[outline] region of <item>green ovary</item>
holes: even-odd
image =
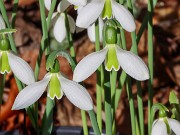
[[[56,97],[58,99],[60,99],[61,98],[63,93],[62,94],[60,82],[57,76],[57,74],[52,74],[52,76],[49,83],[48,92],[48,97],[51,97],[49,98],[54,99]]]
[[[111,0],[106,0],[104,6],[103,12],[102,15],[103,19],[105,19],[107,17],[109,20],[112,16],[112,9]]]
[[[3,74],[6,72],[7,73],[11,72],[10,71],[10,67],[8,59],[8,55],[6,54],[9,53],[5,51],[3,52],[2,50],[1,54],[2,54],[0,58],[0,73]]]
[[[117,57],[116,52],[115,45],[108,45],[108,52],[106,57],[105,66],[105,67],[107,71],[111,71],[113,69],[116,71],[118,71],[120,67]]]

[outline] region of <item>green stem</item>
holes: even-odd
[[[150,78],[148,82],[148,91],[149,95],[148,100],[148,133],[149,135],[151,134],[152,122],[150,117],[151,113],[151,108],[153,103],[152,99],[153,101],[153,26],[152,22],[153,8],[153,2],[152,0],[148,0],[148,63],[150,74]]]
[[[17,13],[18,5],[19,0],[14,0],[13,5],[13,11],[11,19],[12,20],[11,25],[13,29],[15,26],[16,17]]]
[[[73,42],[72,35],[70,29],[69,22],[66,11],[65,13],[65,21],[66,29],[67,37],[70,47],[70,52],[71,56],[76,63],[77,63],[76,60],[76,56],[74,47]]]
[[[128,97],[130,108],[131,123],[132,129],[132,135],[136,135],[136,124],[135,113],[134,102],[132,92],[131,81],[129,76],[127,76],[126,88],[127,90]]]
[[[98,125],[96,119],[95,114],[93,110],[89,110],[91,111],[88,111],[90,117],[90,121],[91,120],[94,131],[95,135],[101,135],[100,131],[98,127]]]
[[[141,135],[144,135],[144,119],[143,108],[142,93],[141,83],[138,81],[136,81],[137,89],[138,93],[137,91],[138,96],[137,94],[138,98],[137,96],[138,102],[138,112],[140,124],[140,127]],[[137,46],[138,46],[137,44],[136,35],[135,31],[133,32],[131,32],[132,42],[133,45],[132,46],[133,49],[132,49],[134,53],[138,55]],[[132,2],[133,1],[129,0],[126,2],[128,3],[128,7],[132,14],[133,14],[133,9]]]
[[[39,50],[39,54],[37,59],[35,67],[35,72],[34,70],[36,81],[38,78],[38,76],[41,62],[42,58],[43,52],[45,49],[45,44],[44,40],[46,39],[48,33],[47,29],[48,31],[50,24],[53,12],[54,11],[57,0],[53,0],[51,6],[50,10],[48,15],[47,24],[47,26],[43,26],[44,25],[46,25],[43,21],[42,23],[43,23],[42,25],[46,30],[46,33],[44,32],[42,32],[46,34],[44,35],[42,36],[41,45]],[[41,6],[40,10],[41,8],[40,12],[42,12],[41,19],[41,20],[46,22],[45,12],[45,8]]]
[[[43,116],[42,123],[42,135],[51,135],[51,134],[53,127],[53,109],[55,105],[55,101],[51,99],[48,97],[47,96],[46,107],[45,112]]]
[[[70,47],[70,54],[73,59],[75,62],[75,64],[76,62],[77,64],[75,51],[73,43],[72,35],[70,31],[69,21],[67,15],[66,11],[65,14],[65,21],[66,29],[67,37]],[[84,135],[88,135],[88,129],[86,117],[86,114],[84,110],[81,110],[81,114],[83,126],[83,129]],[[73,68],[72,70],[74,70]]]
[[[106,123],[105,122],[106,128],[106,135],[112,135],[112,119],[111,104],[111,95],[110,97],[111,93],[110,85],[108,80],[107,84],[108,82],[107,86],[108,84],[109,86],[108,86],[104,89],[105,97],[105,109]]]
[[[97,69],[96,74],[96,78],[97,76],[96,83],[96,92],[97,90],[96,95],[96,99],[97,105],[96,103],[97,107],[97,120],[100,131],[101,133],[102,131],[102,87],[101,89],[102,84],[101,80],[102,70],[102,65]],[[95,46],[96,52],[100,50],[100,46],[99,33],[99,22],[98,19],[95,23],[95,40],[96,38],[95,42]]]
[[[1,115],[1,110],[2,100],[3,94],[5,83],[6,74],[2,74],[1,76],[0,74],[0,113]]]
[[[115,135],[116,133],[115,117],[115,110],[116,112],[115,107],[115,102],[116,88],[117,73],[117,72],[113,70],[112,71],[110,74],[110,78],[111,90],[111,106],[112,116],[113,122],[112,126],[113,124],[112,129],[112,134]]]
[[[81,115],[82,119],[83,129],[84,135],[88,135],[88,130],[86,116],[86,112],[83,110],[81,110]]]

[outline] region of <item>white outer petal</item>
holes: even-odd
[[[0,13],[0,30],[3,29],[5,29],[6,28],[4,20],[1,15]]]
[[[32,83],[34,84],[29,85],[22,90],[21,91],[17,96],[15,100],[13,105],[12,110],[17,110],[25,108],[31,105],[37,101],[41,96],[45,90],[50,80],[50,75],[48,75],[44,77],[44,79],[38,82]]]
[[[44,3],[47,10],[50,10],[51,4],[51,0],[44,0]]]
[[[91,98],[89,94],[84,87],[77,83],[77,82],[69,80],[65,78],[61,75],[59,78],[61,85],[63,91],[67,97],[71,102],[72,103],[77,107],[83,110],[92,110],[93,108],[93,103]]]
[[[116,49],[118,61],[120,65],[125,72],[133,78],[137,80],[141,81],[149,79],[149,71],[146,65],[142,59],[140,57],[129,51],[122,50],[120,47],[116,46]]]
[[[101,65],[104,60],[105,60],[108,49],[106,46],[103,50],[96,52],[94,52],[90,54],[85,57],[79,62],[75,68],[73,76],[73,80],[77,82],[80,82],[86,79],[95,72],[100,65]]]
[[[170,127],[172,130],[176,135],[180,135],[180,122],[174,119],[168,118],[168,122]]]
[[[71,33],[74,33],[76,28],[75,26],[75,22],[73,18],[69,15],[67,15],[69,23],[69,25]]]
[[[76,23],[77,26],[83,28],[87,28],[97,20],[97,19],[100,15],[102,11],[104,6],[105,0],[92,0],[92,1],[87,4],[87,5],[82,8],[78,14],[77,18]]]
[[[76,6],[82,6],[86,5],[87,1],[88,0],[67,0],[67,1]]]
[[[166,126],[163,120],[164,119],[157,119],[159,120],[155,120],[153,124],[152,129],[151,135],[168,135],[167,132]]]
[[[88,35],[89,38],[91,42],[95,42],[95,23],[87,29]],[[102,41],[102,35],[104,23],[102,19],[99,17],[99,37],[101,43]]]
[[[61,0],[59,4],[58,5],[57,10],[60,14],[60,12],[63,12],[72,4],[70,3],[66,0]]]
[[[25,84],[29,85],[30,84],[34,83],[35,81],[34,73],[32,69],[27,62],[22,59],[19,57],[10,52],[9,51],[8,56],[9,64],[11,68],[11,69],[16,77],[22,82]]]
[[[118,3],[113,0],[112,1],[112,8],[113,14],[117,20],[118,20],[121,25],[126,31],[131,32],[135,30],[136,28],[135,22],[133,17],[131,13],[130,13],[128,9],[127,9],[122,5]]]
[[[56,21],[56,22],[54,26],[53,31],[55,39],[59,42],[61,42],[65,39],[66,35],[65,19],[65,16],[64,15],[60,15]]]

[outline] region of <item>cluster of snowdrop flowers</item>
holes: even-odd
[[[144,80],[149,79],[149,73],[148,69],[146,65],[141,58],[129,51],[126,51],[122,49],[116,44],[117,42],[117,31],[115,27],[110,25],[111,24],[107,24],[107,26],[105,29],[106,46],[101,50],[90,54],[85,57],[79,62],[74,71],[73,78],[74,81],[80,82],[86,79],[87,78],[96,71],[99,66],[105,61],[105,68],[107,71],[111,71],[113,68],[116,72],[117,71],[120,69],[120,65],[124,71],[129,75],[137,80],[141,81]]]
[[[156,119],[153,123],[151,135],[180,135],[180,122],[174,119],[170,118],[167,117],[165,112],[164,111],[160,111],[159,119]]]
[[[101,43],[102,41],[102,32],[104,23],[102,19],[110,18],[115,17],[124,29],[130,32],[134,31],[136,27],[134,19],[131,13],[122,5],[113,0],[88,0],[90,1],[84,0],[80,1],[80,0],[77,1],[73,0],[63,0],[58,4],[57,11],[57,12],[53,14],[52,21],[52,29],[50,29],[51,36],[56,38],[55,39],[59,42],[61,42],[65,39],[66,35],[65,18],[65,14],[63,13],[69,6],[73,4],[78,11],[78,14],[76,22],[76,27],[74,20],[71,16],[67,15],[68,17],[69,24],[71,33],[74,33],[75,31],[79,32],[84,29],[81,28],[87,28],[88,34],[89,37],[92,42],[95,42],[95,22],[99,17],[99,35]],[[45,5],[48,11],[49,10],[50,10],[52,0],[45,0]]]
[[[9,73],[12,69],[12,71],[17,78],[22,82],[27,85],[31,84],[35,82],[34,75],[34,74],[31,68],[26,61],[25,61],[19,57],[14,54],[12,50],[11,52],[10,45],[10,43],[8,38],[7,38],[5,34],[1,34],[0,41],[0,73],[2,74]],[[0,30],[6,30],[6,27],[3,19],[1,15],[0,16]]]
[[[83,110],[92,110],[93,108],[93,103],[91,98],[89,94],[84,87],[77,83],[77,82],[67,79],[60,73],[59,68],[59,63],[57,59],[55,62],[55,64],[52,69],[48,72],[42,80],[29,85],[22,90],[18,95],[15,100],[14,104],[12,108],[13,110],[17,110],[25,108],[31,105],[37,101],[41,96],[46,89],[47,86],[48,88],[48,98],[49,96],[52,100],[56,97],[57,99],[61,99],[64,93],[66,96],[74,105]]]

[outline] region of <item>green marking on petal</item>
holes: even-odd
[[[108,18],[109,20],[112,16],[112,9],[111,0],[106,0],[105,3],[104,8],[102,14],[103,19]]]
[[[112,69],[112,68],[116,71],[118,71],[120,67],[119,63],[117,58],[115,45],[108,45],[108,52],[106,56],[105,65],[105,67],[107,71],[111,71]]]
[[[58,99],[60,99],[62,97],[63,93],[61,89],[60,81],[59,80],[57,76],[58,74],[57,73],[53,73],[49,83],[48,90],[48,97],[51,97],[49,98],[54,99],[56,97]]]
[[[79,7],[80,6],[74,6],[74,10],[77,10]]]
[[[10,68],[8,58],[7,52],[8,53],[7,51],[2,51],[1,54],[2,54],[0,58],[0,73],[3,74],[6,72],[7,73],[11,72],[10,71]]]

